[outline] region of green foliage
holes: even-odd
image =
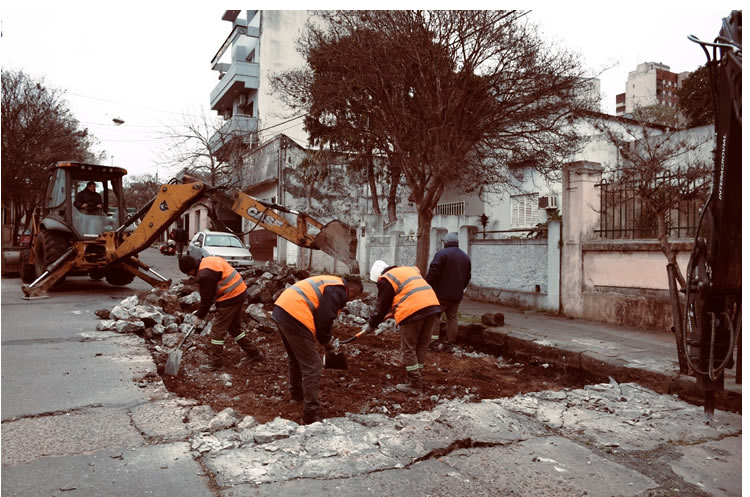
[[[678,89],[678,107],[681,113],[686,117],[687,121],[688,127],[695,127],[713,123],[713,105],[710,87],[710,76],[708,67],[705,65],[700,67],[689,75],[683,82],[681,88]]]

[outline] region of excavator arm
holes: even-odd
[[[155,197],[114,231],[104,233],[96,240],[90,240],[75,243],[53,263],[33,283],[22,287],[27,298],[39,297],[65,274],[69,271],[84,267],[91,270],[92,264],[86,260],[87,246],[92,244],[103,245],[105,254],[100,266],[115,265],[155,286],[164,286],[171,282],[137,259],[137,254],[149,247],[168,226],[179,219],[184,212],[202,199],[210,199],[263,228],[299,246],[311,249],[321,250],[348,265],[353,273],[359,272],[356,258],[357,238],[355,229],[337,220],[324,224],[307,214],[273,203],[263,201],[236,190],[231,196],[226,194],[223,189],[186,176],[181,182],[174,181],[160,186],[159,191]],[[296,223],[292,224],[280,213],[296,215]],[[132,232],[125,229],[139,221],[139,223]]]
[[[325,224],[306,214],[281,205],[261,200],[239,191],[234,191],[230,197],[222,188],[211,186],[194,178],[186,177],[183,183],[162,185],[156,198],[150,202],[145,213],[136,213],[135,217],[143,216],[140,225],[132,233],[123,233],[115,232],[113,236],[122,238],[108,257],[111,262],[124,259],[136,254],[152,244],[161,232],[180,217],[188,208],[202,199],[207,198],[252,222],[258,227],[265,229],[301,247],[323,251],[347,264],[353,272],[357,272],[356,249],[357,243],[356,230],[337,220]],[[296,215],[296,224],[292,224],[281,213]]]

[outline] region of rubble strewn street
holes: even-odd
[[[238,363],[205,379],[216,400],[214,407],[200,398],[176,394],[159,375],[165,356],[178,342],[196,304],[187,299],[196,290],[189,281],[176,281],[168,291],[139,290],[136,295],[92,295],[72,309],[61,296],[32,304],[14,304],[9,280],[3,280],[3,320],[25,313],[63,315],[68,338],[29,342],[4,333],[4,351],[27,349],[40,355],[35,364],[17,362],[4,354],[3,451],[3,495],[46,495],[122,495],[175,495],[201,496],[354,495],[435,495],[740,496],[741,415],[719,410],[708,424],[701,407],[633,383],[621,383],[604,377],[591,384],[558,384],[566,378],[547,364],[526,365],[508,357],[496,357],[463,344],[452,351],[430,352],[437,364],[449,359],[452,368],[468,363],[472,367],[459,372],[435,367],[433,383],[418,404],[387,388],[400,380],[397,333],[390,328],[376,336],[363,336],[348,348],[350,371],[324,371],[322,395],[329,409],[340,403],[352,405],[370,399],[373,411],[352,409],[311,425],[299,425],[297,405],[289,408],[284,355],[277,335],[269,331],[267,301],[248,303],[246,327],[267,356],[262,364],[250,365],[241,361],[241,351],[233,344],[226,346]],[[503,374],[501,389],[535,374],[546,374],[528,391],[488,398],[470,389],[492,370]],[[348,303],[336,327],[347,335],[359,330],[374,296]],[[201,335],[183,357],[184,365],[174,384],[195,380],[194,364],[203,361]],[[239,402],[230,395],[242,374],[279,387],[272,393],[240,386]],[[285,287],[271,270],[243,275],[249,282],[256,277],[270,286],[260,292],[271,297]],[[39,382],[6,383],[9,372],[43,364]],[[61,334],[58,319],[24,329],[29,338]],[[373,381],[357,378],[369,352],[375,352],[377,370],[360,372]],[[244,411],[276,403],[281,408],[278,416],[270,409],[260,415]],[[51,386],[63,395],[41,394]],[[26,389],[24,402],[15,393]]]

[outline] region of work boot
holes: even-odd
[[[407,372],[407,382],[404,384],[397,384],[396,389],[402,392],[411,394],[415,395],[419,395],[423,393],[421,374],[418,372]]]
[[[313,411],[307,411],[303,412],[303,416],[302,423],[304,425],[308,425],[317,422],[321,421],[324,419],[317,410]]]
[[[252,345],[252,343],[248,337],[245,336],[238,340],[237,339],[237,344],[243,349],[247,356],[249,360],[254,361],[262,359],[262,355],[259,350]]]
[[[217,345],[210,345],[208,350],[209,362],[206,364],[200,366],[199,369],[209,371],[217,371],[223,367],[223,358],[222,356],[223,346]]]

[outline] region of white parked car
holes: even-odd
[[[236,235],[224,232],[208,231],[203,231],[197,233],[190,242],[187,247],[187,254],[199,261],[204,257],[213,256],[219,256],[223,258],[231,265],[238,268],[243,268],[252,266],[253,262],[253,258],[250,252]]]

